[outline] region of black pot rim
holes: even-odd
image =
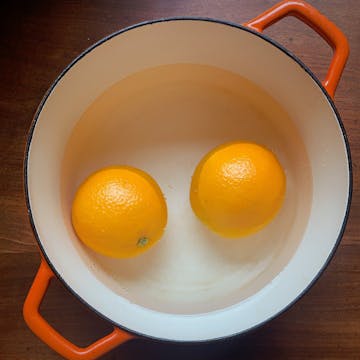
[[[40,250],[45,260],[55,275],[72,295],[102,318],[109,322],[114,326],[136,336],[151,339],[155,341],[179,343],[206,343],[228,339],[251,332],[264,325],[280,315],[289,309],[307,293],[320,277],[333,257],[339,245],[345,229],[349,216],[352,194],[353,183],[352,164],[349,142],[343,123],[333,100],[314,73],[296,56],[280,44],[265,35],[243,25],[207,17],[170,17],[153,20],[145,21],[125,28],[117,31],[103,38],[84,51],[71,62],[60,74],[52,84],[44,96],[38,107],[33,119],[28,135],[26,146],[24,162],[24,186],[26,202],[30,223]],[[248,32],[258,37],[271,44],[293,60],[307,73],[323,92],[336,116],[337,121],[341,129],[346,148],[348,163],[349,187],[346,211],[341,228],[334,246],[326,261],[308,286],[294,299],[285,307],[277,313],[258,324],[250,328],[231,335],[209,339],[199,340],[177,340],[154,337],[150,335],[137,332],[122,325],[109,318],[98,311],[71,288],[58,272],[48,257],[43,247],[35,226],[30,203],[28,187],[28,170],[29,152],[34,130],[36,126],[40,113],[48,98],[58,83],[74,65],[86,55],[99,46],[112,38],[137,28],[157,23],[166,22],[170,21],[198,21],[211,22],[228,26],[244,31]]]

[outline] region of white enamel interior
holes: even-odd
[[[345,216],[349,187],[348,163],[345,143],[334,112],[318,85],[296,62],[270,43],[247,31],[219,23],[197,20],[175,20],[140,26],[113,37],[92,50],[73,65],[59,81],[48,97],[39,115],[31,142],[28,161],[28,190],[33,219],[41,244],[53,266],[72,290],[98,312],[121,326],[142,334],[163,339],[196,341],[213,339],[245,331],[274,316],[297,298],[319,273],[335,246]],[[188,203],[188,191],[192,171],[203,154],[222,142],[237,139],[255,141],[270,147],[278,156],[287,173],[287,194],[283,209],[271,224],[256,235],[235,241],[221,239],[208,231],[194,217]],[[96,255],[81,245],[74,235],[70,222],[70,206],[75,189],[88,174],[102,166],[125,163],[145,169],[158,181],[167,199],[169,211],[169,223],[163,239],[147,253],[133,260],[113,260]],[[169,77],[153,76],[160,65],[197,64],[215,67],[211,76],[193,75],[196,81],[192,81],[186,66]],[[238,75],[239,90],[233,93],[226,88],[228,72],[221,74],[224,69]],[[140,71],[151,68],[145,86],[130,80]],[[113,85],[121,87],[119,101],[111,100]]]

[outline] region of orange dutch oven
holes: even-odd
[[[30,219],[42,256],[41,264],[24,304],[24,318],[29,327],[39,338],[64,357],[70,359],[95,359],[115,347],[135,337],[142,336],[168,341],[201,342],[225,338],[244,333],[272,319],[290,306],[306,292],[326,267],[341,239],[348,216],[352,185],[350,152],[343,125],[333,102],[334,94],[349,53],[348,43],[342,32],[329,20],[304,1],[284,1],[243,25],[205,18],[174,18],[145,22],[119,31],[98,42],[75,59],[59,76],[46,94],[37,111],[28,138],[25,162],[25,190]],[[197,163],[208,150],[221,143],[239,139],[254,141],[272,149],[283,165],[287,176],[287,189],[283,207],[274,221],[260,232],[237,241],[224,240],[204,228],[192,214],[188,199],[191,176]],[[161,241],[146,253],[133,259],[111,259],[93,252],[78,241],[71,225],[71,203],[77,187],[92,172],[103,166],[125,164],[144,169],[158,181],[166,196],[169,216],[167,229]],[[115,326],[113,332],[84,348],[74,345],[53,328],[38,311],[50,281],[57,277],[76,297]],[[308,25],[333,48],[333,56],[325,79],[321,83],[299,59],[262,33],[264,29],[289,15],[296,17]]]

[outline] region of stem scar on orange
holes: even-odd
[[[190,193],[190,200],[193,211],[202,222],[215,232],[223,236],[232,238],[249,235],[263,228],[273,219],[281,207],[284,199],[286,184],[286,179],[284,170],[274,154],[266,148],[257,144],[248,142],[234,142],[221,145],[209,152],[200,162],[196,168],[192,178]]]
[[[149,249],[161,238],[167,223],[167,206],[163,195],[159,186],[152,177],[143,171],[132,167],[124,166],[115,166],[102,169],[89,176],[79,187],[74,198],[72,209],[72,224],[77,235],[82,242],[95,251],[104,255],[117,258],[126,258],[138,255]]]

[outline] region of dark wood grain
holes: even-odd
[[[22,168],[26,136],[34,113],[45,91],[63,68],[79,53],[104,36],[128,25],[150,19],[171,16],[208,16],[241,23],[255,16],[276,2],[268,0],[165,0],[31,1],[2,2],[0,9],[2,16],[0,24],[0,136],[1,143],[0,222],[0,359],[61,359],[56,354],[34,336],[26,326],[22,318],[22,305],[39,263],[39,256],[28,220],[23,191]],[[249,334],[226,341],[208,344],[188,345],[154,342],[146,339],[132,341],[107,354],[103,359],[278,359],[360,359],[360,175],[359,171],[360,153],[359,115],[360,109],[359,67],[360,49],[360,13],[358,0],[343,0],[326,1],[309,1],[343,30],[350,42],[351,54],[336,95],[336,104],[344,122],[352,150],[354,176],[354,191],[350,219],[342,242],[333,260],[321,278],[309,292],[289,310],[265,326]],[[84,345],[109,331],[109,325],[80,304],[55,280],[48,293],[42,311],[48,320],[69,338],[79,344]],[[324,42],[307,27],[295,19],[286,19],[266,32],[299,56],[321,78],[325,75],[331,56],[331,51]]]

